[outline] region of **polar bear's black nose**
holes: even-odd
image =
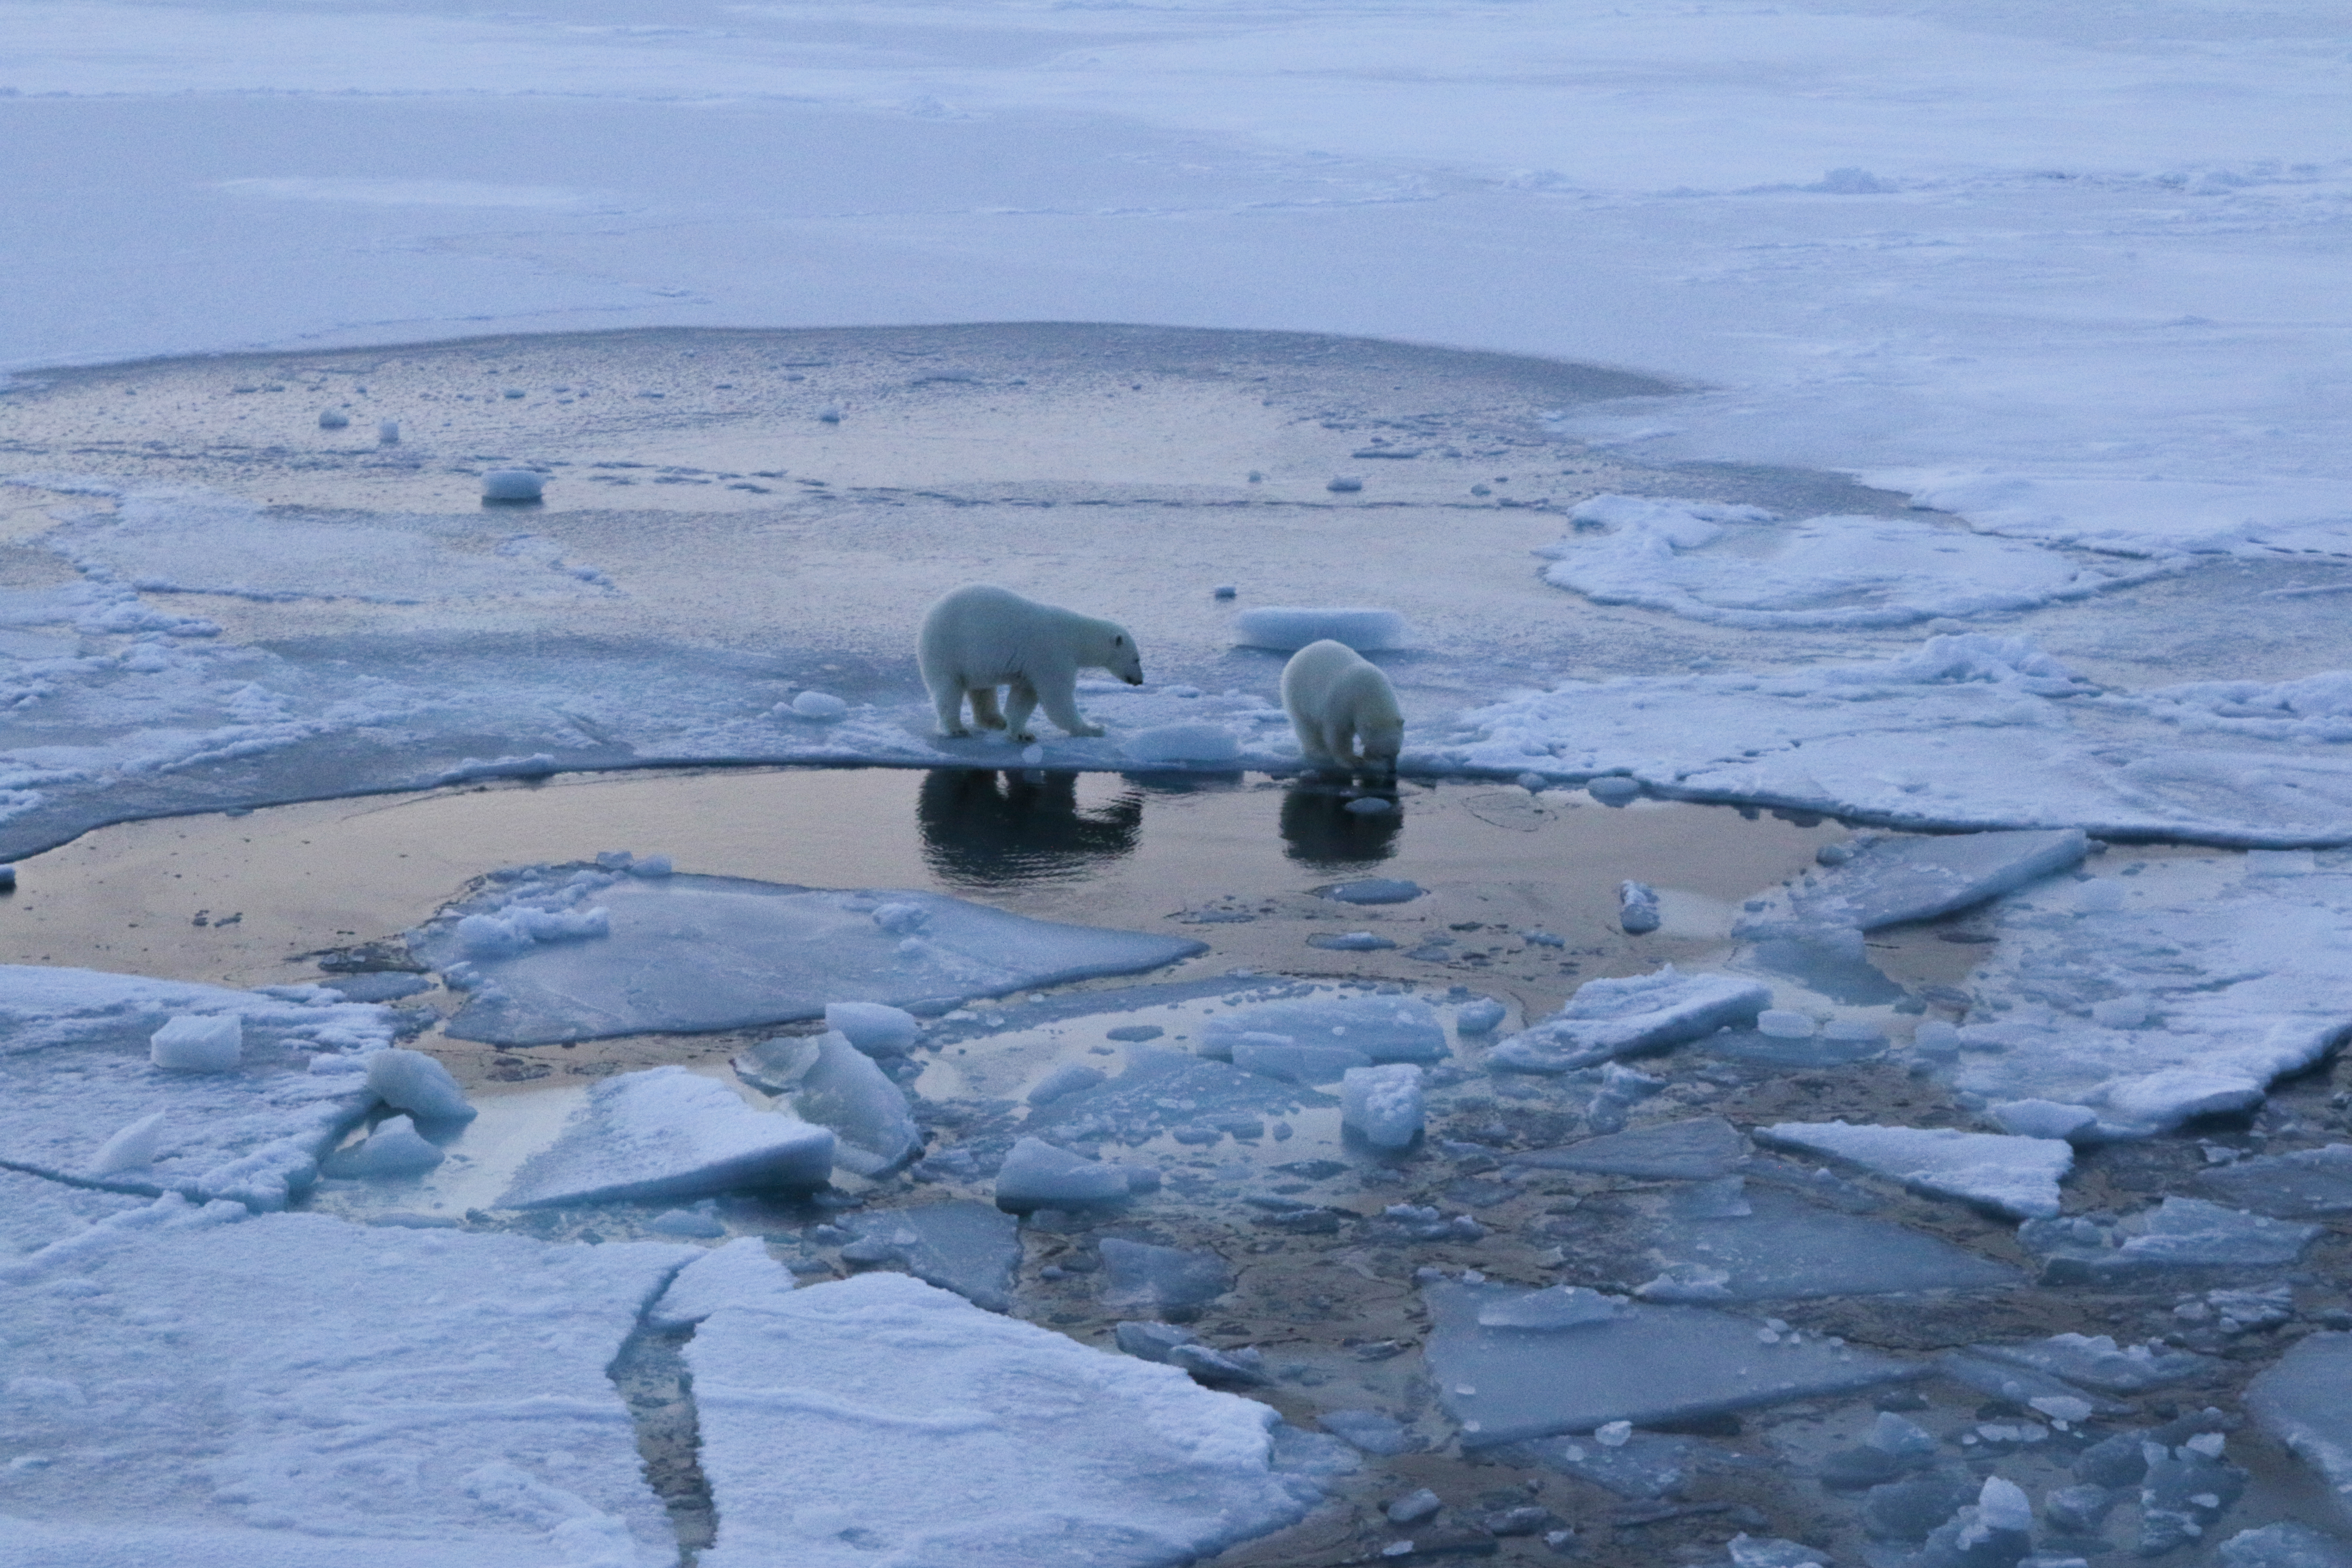
[[[1124,678],[1130,686],[1141,686],[1144,682],[1144,678],[1139,674],[1135,676]]]

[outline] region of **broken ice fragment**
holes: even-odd
[[[367,1059],[366,1083],[387,1105],[429,1121],[470,1121],[478,1113],[467,1100],[455,1077],[438,1061],[426,1054],[399,1047],[377,1052]]]
[[[1297,1043],[1286,1037],[1254,1033],[1234,1037],[1229,1043],[1232,1063],[1240,1069],[1258,1075],[1302,1084],[1318,1085],[1340,1081],[1349,1070],[1372,1065],[1363,1051],[1339,1044]]]
[[[1167,1247],[1111,1237],[1099,1244],[1105,1269],[1104,1303],[1116,1310],[1180,1310],[1202,1305],[1232,1289],[1233,1279],[1222,1258],[1215,1253]]]
[[[1359,1409],[1325,1410],[1318,1417],[1323,1427],[1362,1451],[1390,1458],[1411,1451],[1419,1446],[1409,1431],[1394,1418],[1376,1411]]]
[[[1549,1331],[1578,1328],[1614,1321],[1624,1307],[1623,1300],[1582,1288],[1563,1286],[1519,1296],[1490,1300],[1481,1306],[1476,1320],[1480,1327]]]
[[[383,1121],[359,1144],[332,1152],[320,1164],[322,1174],[343,1179],[417,1174],[438,1166],[446,1158],[443,1151],[419,1135],[411,1118],[404,1115]]]
[[[826,1028],[841,1033],[858,1050],[877,1058],[906,1054],[914,1047],[921,1026],[915,1016],[900,1008],[881,1004],[858,1002],[830,1002],[825,1005],[824,1014]]]
[[[542,497],[543,480],[541,475],[527,469],[491,469],[482,476],[482,499],[487,502],[515,503],[539,501]]]
[[[1669,963],[1652,975],[1601,979],[1584,983],[1559,1012],[1487,1052],[1489,1068],[1540,1074],[1558,1073],[1706,1036],[1725,1026],[1751,1023],[1770,1002],[1770,989],[1761,982],[1717,974],[1680,974]]]
[[[658,1329],[681,1329],[698,1323],[725,1306],[759,1306],[796,1286],[793,1274],[774,1259],[762,1237],[741,1237],[698,1257],[682,1269],[647,1312],[647,1321]]]
[[[2252,1210],[2276,1217],[2303,1218],[2352,1213],[2352,1144],[2332,1143],[2323,1147],[2241,1160],[2220,1170],[2207,1172],[2198,1178],[2198,1185]]]
[[[1662,922],[1658,894],[1654,888],[1638,881],[1627,880],[1621,883],[1619,890],[1621,929],[1629,934],[1645,934],[1656,931]]]
[[[1654,1300],[1739,1300],[1801,1299],[1927,1289],[2005,1288],[2020,1282],[2015,1270],[1934,1237],[1885,1220],[1827,1211],[1783,1191],[1760,1190],[1751,1182],[1747,1192],[1753,1212],[1747,1216],[1713,1219],[1664,1217],[1643,1236],[1649,1255],[1666,1266],[1664,1275],[1638,1293]],[[1702,1295],[1675,1283],[1684,1279],[1706,1281]]]
[[[755,1110],[728,1086],[674,1065],[610,1077],[593,1085],[555,1143],[525,1162],[498,1205],[534,1207],[620,1200],[661,1201],[747,1189],[824,1186],[834,1164],[835,1138],[832,1131],[786,1116]]]
[[[1926,1193],[1964,1199],[2015,1218],[2055,1215],[2060,1210],[2058,1182],[2073,1166],[2073,1149],[2063,1141],[1960,1131],[1957,1130],[1853,1125],[1833,1121],[1827,1123],[1782,1123],[1757,1131],[1759,1142],[1781,1147],[1801,1149],[1849,1162]]]
[[[108,1138],[92,1159],[90,1169],[96,1173],[110,1174],[144,1169],[152,1164],[159,1149],[167,1112],[157,1110],[127,1125]]]
[[[235,1071],[242,1058],[242,1020],[235,1015],[220,1016],[181,1015],[173,1016],[151,1037],[150,1056],[154,1066],[174,1071],[212,1073]]]
[[[1861,846],[1842,864],[1807,877],[1789,892],[1773,894],[1735,925],[1734,935],[1751,939],[1783,934],[1790,928],[1871,930],[1958,911],[2079,863],[2086,853],[2087,838],[2080,829],[1987,832],[1919,837],[1882,837]]]
[[[1125,1202],[1134,1190],[1127,1166],[1091,1161],[1029,1136],[1018,1139],[998,1172],[995,1198],[998,1208],[1018,1214],[1044,1207],[1071,1207]]]
[[[1994,1105],[1986,1112],[2005,1132],[2028,1138],[2069,1140],[2089,1131],[2098,1121],[2096,1112],[2085,1107],[2030,1099]]]
[[[1342,1078],[1344,1125],[1359,1132],[1376,1148],[1394,1150],[1409,1147],[1423,1131],[1423,1071],[1410,1063],[1348,1068]]]
[[[2304,1337],[2247,1386],[2243,1402],[2263,1430],[2287,1446],[2326,1482],[2340,1517],[2352,1525],[2352,1332],[2317,1332]]]
[[[1396,995],[1318,994],[1304,998],[1256,1005],[1212,1017],[1202,1029],[1202,1054],[1212,1057],[1227,1056],[1234,1042],[1254,1034],[1283,1037],[1301,1046],[1339,1047],[1357,1051],[1371,1063],[1436,1063],[1449,1056],[1444,1029],[1433,1009],[1417,997]]]
[[[2223,1568],[2352,1568],[2352,1543],[2332,1538],[2297,1521],[2283,1521],[2258,1529],[2243,1531],[2221,1544],[2218,1560]]]
[[[951,1291],[991,1311],[1011,1310],[1014,1273],[1024,1256],[1017,1221],[997,1207],[966,1199],[862,1215],[850,1222],[862,1244],[887,1248],[893,1258],[923,1282]]]
[[[2129,1394],[2209,1372],[2218,1364],[2209,1356],[2143,1343],[2122,1349],[2111,1336],[2088,1337],[2071,1332],[2018,1344],[1981,1344],[1969,1347],[1977,1355],[2041,1371],[2074,1384],[2113,1394]]]
[[[785,1037],[761,1043],[737,1060],[738,1076],[754,1087],[782,1097],[801,1121],[830,1128],[835,1135],[835,1164],[857,1175],[873,1177],[898,1168],[919,1152],[923,1134],[913,1120],[904,1091],[840,1033],[830,1029],[819,1037]]]

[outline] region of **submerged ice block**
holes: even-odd
[[[965,1199],[866,1214],[847,1221],[862,1242],[888,1248],[916,1279],[955,1293],[987,1310],[999,1312],[1011,1310],[1015,1273],[1024,1255],[1018,1223],[1012,1215],[990,1205]]]
[[[1725,1026],[1751,1024],[1771,1002],[1770,987],[1759,981],[1713,973],[1682,974],[1668,963],[1654,974],[1594,980],[1583,984],[1559,1012],[1488,1051],[1490,1068],[1536,1074],[1554,1074],[1709,1035]]]
[[[515,1235],[362,1227],[314,1214],[247,1217],[233,1205],[198,1208],[173,1195],[24,1258],[0,1260],[0,1308],[16,1359],[39,1369],[39,1386],[9,1401],[10,1441],[50,1464],[0,1468],[0,1562],[329,1568],[666,1568],[676,1562],[675,1534],[643,1471],[626,1407],[606,1373],[648,1301],[695,1249],[662,1245],[555,1246]]]
[[[1648,1300],[1666,1301],[1757,1300],[1894,1293],[1913,1290],[2003,1288],[2021,1283],[2017,1270],[1932,1236],[1884,1219],[1836,1212],[1750,1182],[1743,1195],[1748,1213],[1704,1217],[1666,1213],[1643,1237],[1663,1272],[1636,1292]]]
[[[1704,1181],[1726,1175],[1748,1152],[1747,1141],[1727,1120],[1708,1116],[1586,1139],[1565,1146],[1510,1156],[1510,1166],[1581,1171],[1641,1178]]]
[[[1449,1055],[1444,1028],[1432,1006],[1415,996],[1377,994],[1318,994],[1313,996],[1244,1006],[1227,1014],[1213,1015],[1201,1029],[1201,1054],[1232,1060],[1237,1044],[1252,1036],[1280,1037],[1301,1047],[1339,1047],[1360,1052],[1369,1063],[1436,1063]]]
[[[897,1274],[877,1273],[794,1291],[761,1309],[723,1309],[705,1321],[686,1351],[698,1410],[701,1462],[719,1519],[717,1542],[699,1555],[703,1568],[865,1568],[878,1562],[951,1563],[961,1568],[1033,1568],[1046,1562],[1104,1568],[1172,1568],[1292,1522],[1306,1506],[1271,1466],[1271,1407],[1197,1386],[1181,1370],[1086,1347],[1063,1335],[978,1309],[956,1296]]]
[[[1464,1447],[1475,1449],[1559,1433],[1586,1432],[1618,1420],[1651,1426],[1884,1384],[1920,1375],[1915,1364],[1792,1333],[1763,1343],[1757,1320],[1697,1307],[1626,1304],[1616,1314],[1559,1329],[1526,1329],[1483,1324],[1482,1313],[1530,1293],[1509,1286],[1432,1284],[1425,1292],[1436,1323],[1426,1352],[1444,1411],[1460,1425]]]
[[[525,1208],[599,1202],[673,1200],[742,1189],[824,1186],[829,1180],[836,1147],[833,1131],[786,1115],[755,1110],[728,1086],[675,1065],[611,1077],[594,1085],[555,1143],[524,1163],[498,1206]]]
[[[887,889],[824,890],[733,878],[683,875],[650,879],[611,868],[571,865],[529,868],[495,876],[488,891],[450,908],[407,937],[412,948],[467,996],[448,1031],[457,1037],[509,1045],[543,1044],[655,1030],[698,1031],[752,1026],[817,1017],[845,995],[888,1005],[945,1004],[1067,981],[1150,970],[1205,950],[1199,942],[1033,920],[940,894]],[[533,939],[487,946],[468,937],[467,921],[491,921],[500,931],[548,931]],[[548,922],[592,908],[604,915],[598,932],[552,928]]]
[[[2061,1140],[1969,1132],[1957,1130],[1854,1125],[1834,1121],[1826,1123],[1782,1123],[1757,1131],[1757,1140],[1769,1145],[1801,1150],[1850,1163],[1927,1194],[1958,1198],[2019,1219],[2055,1215],[2060,1210],[2059,1182],[2073,1167],[2073,1147]]]
[[[2087,849],[2086,836],[2079,829],[1989,832],[1936,836],[1876,837],[1862,844],[1843,864],[1803,875],[1795,887],[1767,896],[1765,909],[1746,913],[1735,925],[1734,935],[1751,939],[1806,930],[1850,928],[1866,931],[1953,912],[2000,896],[2083,861]]]
[[[2340,1519],[2352,1525],[2352,1332],[2318,1332],[2305,1337],[2248,1385],[2243,1402],[2263,1429],[2294,1451],[2327,1484]]]

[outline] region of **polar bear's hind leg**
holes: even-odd
[[[996,688],[992,685],[970,687],[968,693],[974,721],[979,728],[992,731],[1004,730],[1007,726],[1005,717],[999,711]]]
[[[1039,694],[1025,678],[1016,677],[1009,686],[1003,718],[1004,727],[1014,740],[1024,742],[1033,742],[1036,738],[1031,731],[1030,719],[1038,703]]]

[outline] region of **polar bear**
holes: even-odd
[[[1099,668],[1137,687],[1144,679],[1135,638],[1118,624],[1034,602],[1000,587],[971,584],[947,594],[927,611],[919,635],[919,668],[937,707],[939,732],[944,736],[966,736],[961,710],[968,694],[977,727],[1008,730],[1017,741],[1034,740],[1027,728],[1030,714],[1041,704],[1054,722],[1073,736],[1097,737],[1106,731],[1079,714],[1075,699],[1076,675],[1080,668]],[[1010,687],[1003,712],[997,711],[996,687]]]
[[[1307,645],[1293,656],[1283,671],[1281,689],[1284,704],[1308,763],[1393,771],[1401,748],[1403,721],[1392,687],[1384,673],[1344,644],[1326,638]]]

